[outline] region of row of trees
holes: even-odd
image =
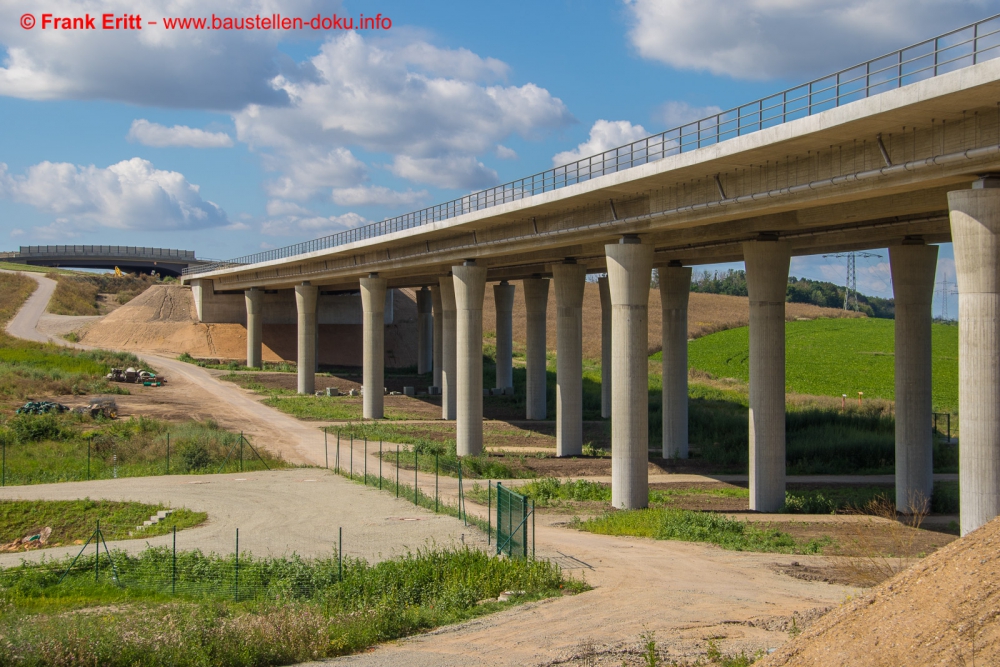
[[[786,293],[786,302],[808,303],[822,307],[839,308],[844,307],[845,288],[829,282],[793,277],[788,278]],[[692,276],[691,291],[736,296],[748,296],[745,270],[729,270],[724,273],[704,271]],[[869,296],[857,293],[858,310],[871,317],[894,319],[894,303],[892,299]],[[654,273],[654,287],[658,286],[658,278]]]

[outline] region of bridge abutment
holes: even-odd
[[[750,510],[764,512],[777,512],[785,503],[785,302],[791,251],[790,243],[775,241],[750,241],[743,244],[749,300],[749,467]]]
[[[556,396],[556,453],[558,457],[582,455],[582,307],[587,270],[586,266],[568,261],[552,266],[557,312],[557,373]]]
[[[522,280],[525,298],[526,321],[526,420],[545,420],[547,411],[546,400],[546,315],[548,298],[549,280],[541,278],[531,278]]]
[[[513,352],[513,328],[512,317],[515,292],[515,286],[510,284],[506,280],[493,286],[494,297],[496,312],[496,378],[495,387],[502,390],[513,386],[512,356]]]
[[[453,275],[439,277],[440,292],[442,303],[442,373],[440,386],[442,395],[442,419],[449,420],[456,420],[457,393],[456,339],[457,335],[456,318],[456,303]]]
[[[363,419],[382,419],[384,415],[384,364],[385,360],[384,337],[384,312],[387,281],[373,272],[368,277],[360,279],[363,316]]]
[[[961,534],[966,535],[1000,514],[1000,328],[1000,188],[981,187],[976,189],[948,192],[948,198],[959,301],[959,412],[961,419],[959,477]],[[982,186],[994,185],[985,179],[976,184]]]
[[[660,294],[662,313],[662,452],[663,458],[688,458],[688,408],[687,315],[692,271],[690,267],[667,265],[658,268]]]
[[[612,392],[612,319],[611,314],[612,310],[609,285],[607,277],[599,277],[598,281],[601,309],[602,353],[601,376],[601,396],[602,400],[601,415],[605,419],[611,417]]]
[[[904,245],[889,247],[889,253],[895,310],[895,452],[896,508],[903,513],[928,511],[933,487],[933,435],[930,429],[932,407],[931,338],[932,304],[938,247],[925,245]]]
[[[487,269],[476,265],[473,260],[452,268],[453,275],[456,309],[457,389],[456,422],[456,437],[457,455],[462,456],[480,454],[483,450],[483,393],[482,314]]]
[[[427,287],[423,287],[416,292],[418,349],[417,360],[417,374],[424,374],[431,371],[433,360],[433,331],[432,308],[432,297],[430,291]]]
[[[258,288],[252,288],[245,291],[245,297],[247,320],[247,360],[246,365],[251,368],[262,368],[262,362],[263,312],[262,314],[263,291]]]
[[[297,315],[298,351],[297,356],[298,394],[313,394],[315,390],[316,328],[316,308],[318,293],[318,288],[306,281],[294,288],[296,301]]]
[[[627,237],[622,243],[606,245],[607,267],[612,307],[612,380],[614,391],[612,398],[612,505],[621,509],[645,508],[648,503],[648,303],[653,255],[653,247]]]

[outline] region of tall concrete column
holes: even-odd
[[[598,280],[602,317],[601,323],[602,327],[602,349],[601,382],[602,402],[601,415],[604,419],[611,417],[612,407],[612,307],[608,277],[600,277]]]
[[[552,265],[557,311],[557,374],[556,397],[556,441],[557,457],[582,455],[583,426],[582,421],[582,307],[587,270],[586,266],[567,260],[566,263]]]
[[[433,335],[432,302],[431,292],[427,287],[423,287],[416,293],[417,317],[417,330],[418,338],[417,342],[418,354],[417,373],[423,374],[431,371],[433,358]]]
[[[515,287],[505,280],[498,284],[493,286],[496,314],[496,388],[501,389],[513,386],[512,367],[513,342],[512,317]]]
[[[525,295],[526,317],[526,420],[546,420],[546,317],[549,283],[549,279],[533,278],[522,280]]]
[[[688,372],[687,349],[688,334],[687,315],[692,269],[677,265],[666,265],[658,268],[662,317],[662,441],[664,458],[688,458]]]
[[[785,503],[785,304],[791,249],[789,243],[776,241],[750,241],[743,244],[749,299],[749,466],[750,510],[776,513]]]
[[[245,297],[247,313],[247,366],[251,368],[262,368],[262,330],[263,316],[262,312],[263,300],[263,290],[256,288],[245,289]]]
[[[372,273],[366,278],[360,278],[363,315],[363,419],[382,419],[384,415],[384,370],[385,352],[384,348],[385,308],[387,281],[376,273]]]
[[[432,301],[433,339],[432,357],[433,373],[433,386],[440,390],[442,381],[443,355],[442,346],[443,324],[443,319],[441,290],[440,285],[432,285],[430,289],[431,293]]]
[[[961,417],[959,474],[961,534],[966,535],[1000,514],[1000,327],[1000,193],[995,179],[984,179],[974,184],[974,189],[948,192],[952,237],[959,297],[959,413]]]
[[[612,399],[612,505],[621,509],[643,508],[648,505],[648,305],[653,254],[653,246],[640,244],[636,237],[625,237],[620,244],[606,245],[608,276],[612,306],[612,370],[614,393]]]
[[[483,372],[482,311],[485,292],[486,268],[477,266],[474,261],[467,261],[464,265],[452,267],[456,308],[457,370],[456,443],[458,456],[479,455],[483,449]]]
[[[295,293],[297,312],[298,352],[297,358],[298,394],[313,394],[315,390],[316,328],[316,307],[318,295],[318,288],[306,281],[295,287]]]
[[[895,453],[896,507],[900,512],[927,511],[933,488],[933,436],[929,426],[932,420],[931,343],[932,304],[938,251],[938,247],[917,244],[890,247],[889,252],[895,309]]]
[[[441,385],[442,399],[442,419],[449,420],[456,419],[457,402],[456,347],[456,306],[453,276],[449,276],[439,278],[440,291],[442,303],[442,371]]]

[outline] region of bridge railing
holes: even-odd
[[[69,256],[73,257],[86,256],[168,259],[195,260],[195,252],[190,250],[182,250],[144,247],[118,246],[69,245],[47,245],[43,246],[21,246],[18,255],[22,257],[31,257],[42,258],[52,256]]]
[[[775,94],[589,157],[423,209],[312,240],[224,261],[183,269],[186,275],[269,261],[331,248],[444,220],[568,186],[775,126],[1000,56],[1000,14]]]

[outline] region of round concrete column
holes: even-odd
[[[598,282],[602,314],[602,362],[601,366],[602,400],[601,417],[606,418],[611,417],[612,403],[612,309],[609,284],[607,277],[600,277]]]
[[[749,466],[750,510],[776,513],[785,503],[785,302],[791,249],[788,243],[776,241],[750,241],[743,244],[749,299]]]
[[[308,282],[304,282],[295,287],[295,293],[297,312],[298,351],[297,360],[298,394],[313,394],[315,390],[316,328],[316,306],[319,289]]]
[[[545,420],[547,411],[546,400],[546,317],[549,283],[548,279],[533,278],[523,280],[526,312],[526,420]]]
[[[440,285],[432,285],[430,288],[432,301],[433,341],[432,365],[433,369],[433,386],[441,390],[443,360],[442,343],[443,322],[442,303]]]
[[[483,374],[482,311],[485,292],[486,268],[477,266],[472,262],[452,267],[456,308],[457,389],[456,438],[457,454],[461,456],[481,454],[483,447]]]
[[[688,337],[687,314],[692,272],[691,267],[669,266],[658,267],[662,319],[662,441],[664,458],[688,458],[688,377],[687,344]]]
[[[245,291],[245,297],[247,313],[247,366],[253,368],[262,368],[262,321],[263,291],[258,288],[251,288]]]
[[[363,314],[363,419],[380,419],[384,417],[384,356],[385,308],[387,281],[373,272],[369,277],[360,279]]]
[[[938,246],[904,245],[889,248],[889,252],[895,309],[895,453],[896,507],[900,512],[927,511],[933,488],[933,435],[929,426],[932,421],[931,344],[932,303],[938,251]]]
[[[512,314],[515,291],[515,286],[510,284],[506,280],[493,286],[496,314],[496,388],[503,389],[513,386],[512,371],[513,338],[512,323]]]
[[[456,419],[457,400],[456,347],[456,306],[453,276],[439,277],[439,282],[442,305],[442,373],[441,381],[442,403],[442,419],[449,420]]]
[[[418,374],[423,374],[431,371],[433,358],[433,333],[432,300],[431,292],[426,286],[417,291],[416,298],[417,311],[418,357],[417,370]]]
[[[1000,328],[1000,189],[986,188],[949,192],[948,196],[959,299],[959,375],[960,450],[959,473],[961,534],[966,535],[1000,514]]]
[[[587,267],[573,262],[552,265],[557,312],[557,374],[556,397],[556,435],[557,457],[582,455],[582,307]]]
[[[648,505],[648,305],[653,254],[653,246],[636,243],[606,245],[608,276],[612,306],[612,370],[614,393],[612,399],[612,503],[614,507],[624,509],[644,508]]]

